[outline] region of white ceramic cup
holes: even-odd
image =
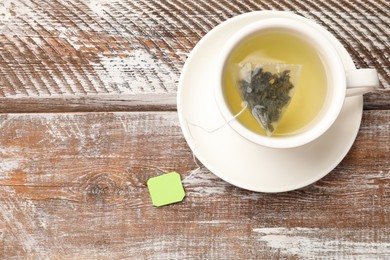
[[[273,148],[292,148],[304,145],[318,138],[328,130],[338,117],[344,104],[344,100],[350,96],[359,95],[372,91],[379,85],[378,75],[375,69],[356,69],[346,71],[341,60],[335,48],[327,38],[320,32],[312,26],[306,23],[288,18],[269,18],[249,25],[244,27],[235,33],[222,48],[221,53],[217,61],[215,82],[214,83],[214,93],[217,104],[225,120],[230,120],[229,125],[238,133],[247,139],[260,145]],[[289,33],[302,39],[314,49],[316,50],[322,61],[327,77],[327,95],[322,108],[316,118],[299,133],[286,136],[274,136],[268,137],[254,132],[242,125],[237,119],[231,120],[235,115],[233,115],[225,99],[223,83],[225,70],[229,63],[229,58],[232,53],[242,42],[252,38],[253,36],[276,31]]]

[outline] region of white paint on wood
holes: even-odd
[[[197,168],[196,164],[194,162],[194,169],[192,169],[187,173],[181,173],[183,176],[183,184],[188,194],[186,195],[191,196],[211,197],[214,195],[218,195],[225,194],[226,190],[228,184],[220,179],[216,176],[208,171],[204,167],[199,171],[198,171],[191,176],[187,178],[191,171]]]
[[[3,181],[9,179],[10,174],[14,171],[21,168],[23,166],[24,158],[20,156],[19,157],[20,149],[21,148],[10,146],[0,146],[0,181]],[[1,125],[0,123],[0,127],[1,129]]]
[[[101,74],[102,81],[109,84],[115,84],[118,86],[120,93],[135,93],[140,92],[144,93],[167,92],[166,86],[174,86],[178,81],[178,76],[171,71],[169,67],[151,54],[141,49],[140,49],[129,52],[125,51],[116,56],[100,54],[100,59],[97,65],[101,64],[103,66],[106,73]],[[145,84],[145,78],[140,78],[140,75],[147,75],[147,84]],[[163,77],[164,86],[162,86],[161,81],[162,75]],[[136,75],[134,76],[134,71],[137,71]]]
[[[127,2],[119,1],[99,0],[97,1],[88,1],[79,10],[74,11],[75,2],[69,1],[60,2],[61,15],[59,19],[70,19],[75,24],[65,25],[47,22],[52,20],[55,15],[54,5],[48,4],[49,9],[45,8],[43,2],[36,2],[28,1],[12,3],[12,16],[10,20],[0,26],[0,32],[9,41],[8,45],[17,47],[18,51],[29,54],[29,62],[38,64],[34,69],[27,67],[21,74],[14,70],[16,77],[11,75],[7,78],[13,86],[8,86],[3,90],[6,97],[15,97],[34,96],[38,98],[45,96],[57,96],[64,94],[112,94],[112,100],[122,94],[174,93],[179,79],[179,72],[174,62],[179,60],[183,63],[188,51],[179,50],[171,45],[171,38],[163,36],[156,39],[147,39],[147,34],[135,40],[132,34],[135,29],[153,31],[156,26],[161,26],[152,19],[146,19],[141,22],[140,18],[144,16],[143,10],[132,9]],[[20,62],[20,53],[15,51],[8,62]],[[1,11],[9,13],[8,0],[1,6]],[[107,34],[113,30],[120,30],[114,35]],[[159,46],[159,41],[163,41],[166,48]],[[129,10],[121,10],[122,6],[128,6]],[[26,19],[27,23],[20,23],[21,18]],[[83,11],[83,15],[72,17]],[[78,63],[70,62],[82,58]],[[146,41],[153,45],[146,47]],[[51,69],[53,62],[58,65]],[[120,11],[112,13],[113,8]],[[97,37],[91,37],[92,33]],[[80,55],[84,53],[91,55]],[[94,13],[103,18],[97,17]],[[91,18],[97,21],[92,22]]]
[[[0,3],[0,21],[8,21],[10,17],[10,12],[11,0],[2,0]]]
[[[256,228],[252,231],[256,233],[256,238],[261,241],[266,243],[266,245],[274,250],[279,250],[283,255],[292,256],[297,256],[305,258],[309,258],[319,256],[335,257],[340,256],[365,256],[390,256],[390,243],[379,241],[373,242],[372,235],[372,230],[363,229],[357,230],[350,235],[351,231],[345,232],[336,228],[331,229],[307,228],[290,228],[281,227],[277,228]],[[389,232],[390,230],[384,228],[383,233]]]
[[[2,159],[0,162],[0,173],[5,173],[13,171],[19,168],[20,166],[20,164],[18,160],[12,159]],[[2,177],[2,175],[0,175],[0,180]]]
[[[31,254],[35,252],[39,249],[38,244],[35,238],[34,234],[31,233],[31,224],[33,220],[33,212],[35,209],[35,205],[29,201],[9,200],[1,194],[7,194],[6,196],[17,198],[15,191],[11,188],[2,186],[2,192],[0,192],[0,199],[2,202],[0,205],[0,217],[6,226],[9,228],[7,234],[5,234],[7,237],[7,242],[12,241],[16,243],[21,243],[22,248],[27,254]],[[44,257],[43,253],[41,256]]]
[[[107,11],[106,8],[107,5],[113,3],[118,2],[118,0],[92,0],[88,2],[88,4],[89,8],[95,13],[99,15],[103,15],[104,12]]]

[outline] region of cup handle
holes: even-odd
[[[367,69],[358,69],[350,70],[346,71],[346,75],[347,89],[346,95],[347,97],[352,96],[361,95],[372,91],[379,86],[379,81],[377,71],[374,69],[365,68]]]

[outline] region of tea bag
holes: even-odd
[[[293,64],[275,63],[260,64],[255,62],[246,61],[234,65],[233,73],[236,79],[236,85],[241,97],[247,104],[253,116],[264,130],[268,136],[272,135],[276,129],[294,94],[300,74],[302,65]]]

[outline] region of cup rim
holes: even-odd
[[[346,81],[344,65],[329,40],[324,37],[319,31],[312,26],[305,23],[288,18],[269,18],[248,25],[237,31],[225,44],[217,61],[215,82],[214,83],[214,94],[218,108],[224,118],[235,131],[248,140],[260,145],[272,148],[292,148],[302,146],[315,140],[328,130],[337,118],[342,108],[346,94]],[[232,113],[225,100],[223,90],[223,78],[225,67],[232,51],[244,40],[261,31],[263,32],[273,30],[287,30],[293,32],[310,40],[315,48],[321,52],[320,56],[327,70],[328,84],[335,85],[328,94],[332,104],[327,106],[327,110],[324,116],[312,127],[308,130],[297,134],[286,136],[277,136],[269,137],[253,132],[240,123],[237,119],[231,120],[235,115]]]

